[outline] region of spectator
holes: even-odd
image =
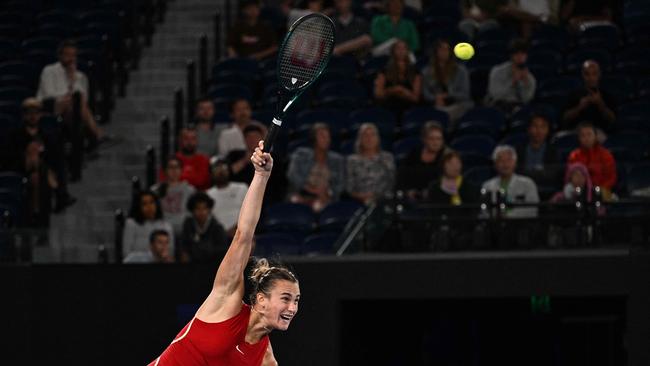
[[[323,13],[323,0],[304,0],[305,7],[304,9],[294,8],[289,9],[287,19],[287,28],[290,28],[292,24],[300,18],[306,15],[313,13]]]
[[[425,101],[440,110],[447,112],[452,122],[457,120],[468,110],[472,108],[473,104],[471,100],[469,74],[465,66],[458,63],[451,53],[451,46],[448,40],[440,39],[435,42],[433,53],[430,64],[422,71],[423,91],[423,96]]]
[[[486,102],[490,105],[496,106],[509,113],[516,106],[528,103],[532,100],[536,87],[536,78],[531,74],[526,65],[528,54],[528,48],[527,43],[523,40],[519,39],[513,41],[510,46],[510,60],[493,67],[490,72],[488,86],[488,93]]]
[[[244,129],[253,122],[260,123],[251,119],[252,111],[249,101],[245,99],[239,99],[234,101],[231,108],[231,116],[233,121],[230,127],[223,130],[219,136],[218,149],[220,157],[226,157],[231,152],[235,150],[246,150],[246,145],[243,133]]]
[[[227,37],[228,57],[248,57],[260,60],[264,59],[276,53],[278,48],[276,34],[272,27],[264,23],[259,21],[260,11],[260,6],[258,0],[246,0],[241,2],[240,6],[241,12],[241,20],[236,23],[230,30]]]
[[[198,142],[197,151],[202,154],[209,156],[217,155],[218,149],[218,142],[220,134],[225,127],[221,125],[214,125],[215,108],[213,102],[208,98],[205,97],[198,100],[196,105],[195,122],[198,135]]]
[[[160,199],[161,207],[165,218],[172,226],[174,230],[174,234],[179,235],[182,229],[182,225],[185,218],[185,209],[188,199],[196,191],[193,187],[181,178],[183,170],[183,162],[175,156],[167,159],[167,164],[165,169],[166,181],[155,185],[152,189]]]
[[[335,7],[336,11],[333,18],[336,28],[336,45],[333,51],[334,55],[339,55],[352,54],[359,59],[363,59],[367,55],[368,51],[372,45],[372,39],[369,34],[369,27],[366,21],[362,18],[355,16],[352,10],[352,0],[335,0]]]
[[[599,136],[604,132],[611,132],[616,118],[614,111],[618,107],[614,97],[600,88],[600,81],[601,73],[599,64],[593,60],[588,60],[583,63],[582,72],[582,77],[584,82],[584,86],[570,93],[568,98],[567,107],[563,116],[564,123],[563,128],[568,129],[574,129],[580,122],[587,121],[593,123],[599,130]]]
[[[393,44],[398,40],[402,40],[408,46],[408,50],[415,52],[419,51],[420,45],[419,36],[415,24],[410,20],[402,18],[402,13],[404,6],[404,0],[386,0],[386,14],[373,17],[371,24],[371,35],[374,46],[373,53],[374,56],[384,55],[388,54],[387,50],[392,50]]]
[[[51,208],[51,192],[57,189],[58,183],[54,173],[41,158],[41,154],[43,147],[40,141],[32,140],[27,145],[22,162],[23,166],[22,172],[27,179],[26,190],[26,226],[34,228],[49,228]]]
[[[610,151],[602,146],[598,141],[595,126],[588,122],[583,122],[578,125],[577,130],[579,142],[579,147],[570,153],[567,162],[568,164],[581,163],[587,167],[590,176],[594,185],[601,187],[604,200],[612,200],[612,190],[616,183],[617,177],[616,163],[613,156]]]
[[[474,39],[475,35],[479,32],[499,27],[499,22],[495,19],[499,5],[504,2],[497,0],[462,0],[462,18],[457,27],[471,39]]]
[[[501,21],[509,25],[512,24],[519,32],[521,37],[525,39],[529,39],[534,29],[538,24],[547,22],[551,16],[551,7],[550,0],[520,0],[516,1],[511,1],[506,4],[499,7],[498,14]]]
[[[595,0],[591,1],[571,0],[564,0],[561,9],[561,19],[568,24],[569,28],[576,31],[584,29],[593,24],[612,23],[613,19],[613,5],[611,0]]]
[[[422,126],[421,134],[422,146],[414,149],[401,161],[397,176],[397,189],[405,191],[407,197],[411,199],[417,199],[422,197],[422,194],[432,182],[440,177],[442,166],[442,159],[450,150],[445,144],[444,135],[444,131],[441,125],[433,121],[429,121]]]
[[[164,220],[162,210],[157,196],[152,191],[142,191],[135,198],[130,211],[129,217],[126,221],[123,233],[123,242],[122,242],[124,253],[128,255],[137,252],[147,252],[149,249],[149,240],[152,233],[156,230],[162,230],[170,234],[174,232],[171,224]],[[174,254],[174,237],[170,235],[170,252]]]
[[[355,145],[356,149],[356,153],[349,156],[347,160],[346,183],[346,190],[351,197],[365,204],[368,204],[392,196],[393,187],[395,180],[395,165],[393,156],[391,153],[381,150],[380,137],[377,129],[375,125],[371,123],[363,123],[359,129]]]
[[[567,168],[564,179],[564,185],[562,191],[557,193],[551,198],[551,202],[576,202],[584,199],[585,202],[591,202],[593,185],[590,175],[586,166],[581,163],[570,164]]]
[[[213,187],[205,192],[214,200],[214,206],[212,212],[213,216],[223,225],[229,237],[233,237],[235,232],[239,215],[239,211],[244,199],[248,186],[246,183],[236,182],[231,182],[230,177],[230,172],[226,160],[216,158],[211,164],[212,168]]]
[[[77,92],[81,94],[81,116],[84,126],[90,131],[92,140],[98,141],[102,141],[106,139],[102,131],[98,126],[88,105],[89,85],[88,80],[85,74],[77,69],[77,45],[73,42],[68,40],[61,43],[58,50],[59,62],[45,66],[41,73],[39,86],[37,93],[37,98],[42,101],[49,99],[54,99],[54,113],[63,116],[65,120],[71,120],[73,112],[73,94]]]
[[[534,181],[528,177],[515,174],[515,170],[517,159],[517,154],[514,148],[508,145],[500,145],[495,148],[493,158],[498,176],[484,182],[482,188],[486,190],[492,197],[492,202],[498,202],[498,196],[500,192],[504,193],[505,204],[539,203],[539,197],[537,187]],[[511,218],[528,218],[537,216],[537,207],[516,207],[514,208],[508,208],[506,212],[506,217]]]
[[[266,134],[266,130],[264,126],[256,123],[252,123],[244,128],[243,135],[244,135],[245,145],[244,149],[239,149],[231,151],[226,157],[225,159],[229,164],[230,177],[234,181],[248,184],[251,181],[254,174],[254,168],[250,163],[250,158],[259,141],[263,139]]]
[[[187,204],[187,209],[191,212],[191,216],[186,218],[183,224],[182,237],[182,252],[181,257],[184,262],[191,261],[197,263],[218,263],[223,257],[228,249],[228,245],[225,231],[222,225],[212,216],[211,212],[215,202],[204,192],[196,192],[189,200]]]
[[[145,252],[132,252],[124,259],[123,263],[170,263],[174,262],[174,259],[170,252],[169,246],[170,244],[170,236],[168,232],[164,230],[154,230],[149,237],[149,250]]]
[[[311,206],[314,211],[319,212],[329,203],[337,200],[344,187],[344,178],[345,162],[342,156],[335,152],[329,150],[331,141],[330,131],[328,125],[323,123],[315,123],[312,127],[310,133],[311,147],[300,147],[292,154],[287,174],[290,185],[290,201],[297,203],[302,203]]]
[[[55,132],[47,133],[41,128],[40,123],[42,116],[42,104],[37,98],[26,98],[22,104],[22,112],[23,126],[9,133],[6,145],[7,150],[5,154],[6,161],[5,168],[9,170],[23,171],[23,164],[25,160],[25,154],[27,147],[30,143],[35,141],[39,142],[42,150],[40,154],[45,163],[55,171],[57,183],[57,187],[55,191],[56,201],[55,212],[59,212],[76,202],[76,199],[69,194],[67,188],[67,173],[65,168],[63,146],[60,136]]]
[[[442,171],[440,178],[432,182],[428,188],[428,200],[434,204],[458,206],[463,204],[474,203],[478,202],[478,187],[474,187],[471,183],[463,179],[462,172],[462,161],[461,157],[457,152],[451,151],[447,151],[441,159]]]
[[[517,172],[530,177],[538,184],[552,185],[559,181],[561,172],[559,159],[559,155],[554,146],[548,143],[548,139],[550,130],[550,123],[546,117],[539,114],[533,114],[530,119],[527,131],[528,141],[516,147],[517,155]]]
[[[203,190],[210,187],[209,158],[205,155],[201,154],[197,152],[198,139],[196,129],[192,127],[184,127],[180,133],[179,150],[174,156],[182,162],[182,170],[180,180],[186,181],[196,189]],[[166,178],[163,174],[160,180],[164,181]]]
[[[406,43],[402,41],[396,41],[391,50],[391,56],[385,70],[379,73],[375,79],[374,86],[374,94],[379,103],[394,111],[399,115],[406,109],[417,104],[420,100],[421,88],[421,76],[410,62],[408,56],[408,47]]]

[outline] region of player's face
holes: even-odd
[[[263,301],[266,308],[265,318],[269,326],[274,329],[283,330],[287,330],[293,318],[296,314],[298,310],[298,305],[300,298],[300,291],[298,283],[282,280],[277,280],[272,290],[269,297],[264,297]]]

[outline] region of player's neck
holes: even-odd
[[[263,315],[256,310],[253,305],[251,309],[245,340],[247,343],[252,344],[259,342],[261,338],[270,333],[271,329],[264,324]]]

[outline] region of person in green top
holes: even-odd
[[[373,17],[371,25],[371,36],[374,46],[380,45],[394,38],[400,39],[406,42],[412,52],[417,52],[420,48],[419,36],[415,24],[410,20],[402,18],[402,13],[404,5],[404,0],[387,0],[386,5],[386,14]]]

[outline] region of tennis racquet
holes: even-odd
[[[327,66],[335,44],[335,25],[329,17],[319,13],[313,13],[304,16],[294,22],[285,37],[278,53],[277,72],[279,87],[279,94],[278,109],[272,121],[268,134],[264,141],[264,150],[270,153],[285,116],[291,106],[309,86],[317,80]]]

